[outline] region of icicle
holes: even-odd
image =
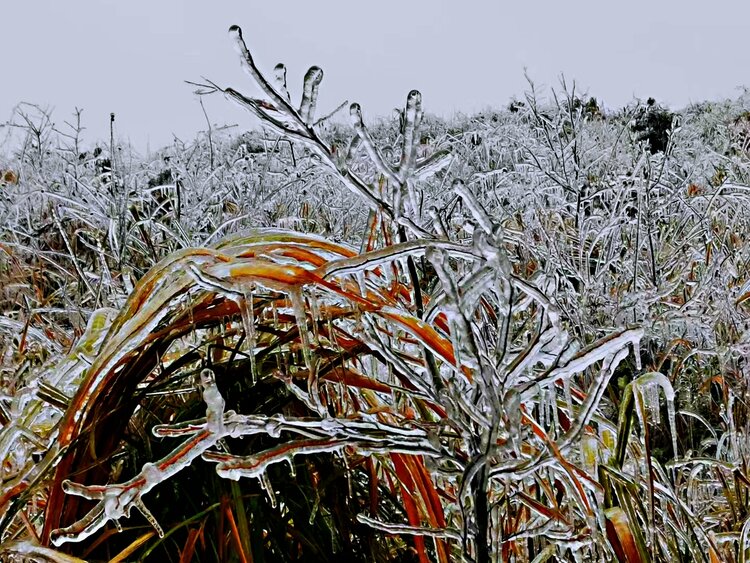
[[[409,261],[409,257],[399,257],[393,262],[396,267],[396,271],[398,276],[402,279],[410,279]]]
[[[673,452],[675,459],[678,455],[677,444],[676,419],[674,402],[675,394],[673,387],[667,377],[658,372],[647,372],[632,382],[633,391],[639,393],[644,402],[644,406],[652,413],[655,408],[658,416],[659,402],[659,397],[658,390],[660,387],[664,394],[667,405],[668,419],[672,440]],[[646,420],[640,420],[642,425],[646,424]],[[637,416],[641,417],[640,408]]]
[[[134,500],[134,505],[136,508],[146,519],[152,526],[158,534],[159,538],[163,538],[165,534],[163,529],[158,522],[155,517],[151,512],[145,505],[141,499]],[[115,521],[116,525],[119,522]]]
[[[243,297],[241,301],[240,306],[245,332],[248,342],[248,350],[250,361],[251,379],[253,386],[257,381],[257,370],[255,354],[255,349],[257,345],[257,336],[255,328],[254,302],[253,299],[253,288],[249,288],[249,290],[243,293]]]
[[[521,432],[522,413],[521,408],[521,398],[520,394],[513,390],[508,390],[503,400],[503,405],[507,418],[509,437],[517,456],[521,457],[520,446],[522,442],[520,438]]]
[[[573,403],[571,390],[571,386],[570,377],[563,378],[563,388],[566,405],[568,409],[568,416],[571,420],[574,416]]]
[[[737,431],[736,431],[733,413],[733,405],[735,400],[735,396],[731,389],[729,389],[728,394],[727,407],[725,413],[727,424],[729,431],[731,450],[729,459],[737,459],[739,452],[737,437]]]
[[[388,287],[392,287],[394,283],[397,279],[397,273],[395,269],[392,264],[386,264],[382,267],[384,286]]]
[[[636,372],[640,372],[642,368],[641,359],[640,340],[635,340],[631,343],[635,362]]]
[[[261,488],[265,491],[273,508],[276,508],[277,504],[276,496],[267,473],[268,472],[262,472],[258,477]]]
[[[674,400],[674,392],[672,392],[671,397],[665,393],[666,397],[668,422],[670,427],[670,431],[672,436],[672,444],[673,448],[674,458],[677,459],[678,455],[676,419]]]
[[[271,306],[272,310],[273,328],[277,330],[279,329],[279,321],[277,305],[275,300],[273,300]]]
[[[312,327],[313,337],[316,343],[319,342],[319,328],[318,326],[321,320],[321,316],[320,307],[315,293],[308,296],[308,301],[312,318]]]
[[[448,238],[447,232],[443,224],[437,208],[435,205],[430,205],[427,209],[427,214],[432,220],[433,226],[433,230],[442,238]]]
[[[660,402],[659,391],[657,387],[653,385],[650,385],[643,388],[642,390],[650,422],[655,425],[660,421]]]
[[[492,220],[482,206],[461,179],[456,179],[453,183],[452,187],[455,192],[469,209],[473,218],[480,227],[484,230],[486,234],[492,234],[494,226]]]
[[[348,489],[348,498],[350,499],[354,498],[353,489],[352,479],[351,474],[351,469],[349,465],[349,459],[344,453],[342,448],[341,452],[345,468],[345,474],[347,479]]]
[[[359,269],[355,274],[356,280],[359,287],[360,294],[363,298],[367,296],[367,288],[366,283],[365,272]]]
[[[311,402],[317,412],[322,414],[328,411],[322,403],[318,386],[318,377],[317,375],[318,363],[313,360],[312,348],[308,332],[307,317],[304,294],[302,288],[294,288],[288,292],[288,296],[291,302],[298,327],[304,363],[308,371],[308,394]]]
[[[304,295],[302,289],[295,288],[289,291],[288,296],[292,305],[299,332],[300,340],[304,362],[307,369],[311,372],[313,371],[313,366],[311,348],[308,331],[307,318]]]

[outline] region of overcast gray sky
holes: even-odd
[[[597,0],[473,1],[383,0],[368,2],[337,0],[300,1],[268,0],[0,0],[3,23],[0,33],[0,122],[9,118],[16,103],[25,101],[53,107],[56,124],[68,119],[75,106],[82,108],[87,140],[108,137],[109,112],[116,112],[117,135],[141,150],[157,148],[177,136],[186,140],[205,127],[204,116],[187,80],[199,81],[202,75],[220,84],[258,94],[242,72],[226,31],[231,24],[239,24],[260,68],[271,70],[277,62],[286,62],[290,87],[297,92],[306,68],[315,63],[326,72],[318,102],[323,113],[345,100],[360,102],[368,116],[385,115],[403,103],[409,89],[421,89],[426,111],[444,115],[506,105],[511,97],[524,95],[524,67],[538,85],[556,86],[561,73],[612,108],[649,95],[675,108],[697,101],[736,97],[739,85],[750,85],[749,3],[745,0],[634,0],[616,2]],[[211,122],[249,126],[253,121],[223,98],[216,96],[204,100]]]

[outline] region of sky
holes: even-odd
[[[345,100],[361,103],[366,118],[391,115],[393,109],[402,106],[410,89],[420,89],[425,111],[444,116],[503,106],[527,92],[526,72],[540,88],[559,87],[561,76],[614,109],[647,96],[676,109],[693,102],[737,97],[743,85],[750,86],[750,49],[747,44],[750,2],[739,0],[634,0],[616,2],[597,0],[475,1],[381,0],[374,2],[335,0],[300,1],[267,0],[0,0],[3,24],[0,34],[0,124],[7,122],[19,101],[51,108],[56,126],[64,130],[76,107],[83,109],[84,138],[90,142],[109,138],[109,115],[115,113],[116,136],[142,152],[159,148],[177,138],[188,141],[208,125],[190,81],[210,80],[257,97],[259,90],[243,72],[227,32],[230,25],[239,24],[258,65],[270,72],[278,61],[287,65],[290,90],[298,95],[306,68],[318,64],[325,72],[319,98],[319,112],[326,113]],[[251,116],[218,94],[203,99],[210,123],[247,129],[257,124]]]

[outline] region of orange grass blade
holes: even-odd
[[[642,558],[635,538],[630,527],[630,523],[626,513],[620,507],[612,507],[605,510],[607,539],[608,539],[620,563],[645,563]]]

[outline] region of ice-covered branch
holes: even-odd
[[[224,412],[224,400],[217,388],[213,372],[205,368],[201,373],[202,396],[206,405],[206,422],[192,432],[192,436],[159,461],[145,464],[138,475],[121,484],[93,486],[80,485],[67,480],[62,484],[66,493],[92,500],[99,501],[82,519],[69,526],[53,531],[52,542],[56,545],[84,540],[106,525],[107,521],[114,521],[118,528],[120,518],[129,516],[134,506],[150,521],[161,537],[164,533],[143,502],[142,497],[158,485],[187,467],[204,452],[214,445],[227,434],[223,424]]]

